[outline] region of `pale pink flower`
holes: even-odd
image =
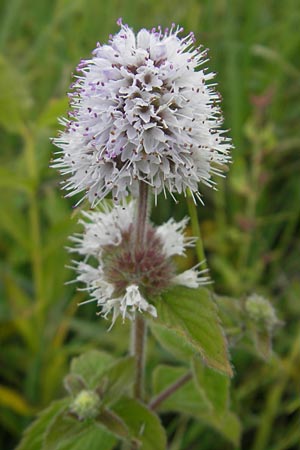
[[[185,193],[189,189],[195,197],[200,198],[198,183],[214,186],[213,174],[222,175],[222,166],[229,161],[231,144],[221,128],[222,122],[221,110],[218,105],[220,98],[212,81],[214,74],[206,70],[207,51],[195,46],[193,32],[181,38],[182,29],[173,25],[170,30],[153,29],[149,31],[143,28],[136,34],[119,20],[121,30],[111,38],[108,44],[98,45],[91,59],[81,61],[77,69],[78,73],[71,89],[69,118],[60,120],[65,128],[53,142],[59,149],[57,158],[53,164],[65,177],[64,186],[69,196],[82,192],[93,206],[111,192],[115,200],[121,200],[129,194],[137,195],[139,181],[145,181],[157,196],[160,192]]]

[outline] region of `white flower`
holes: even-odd
[[[149,31],[142,28],[136,36],[129,27],[119,22],[121,29],[107,44],[97,46],[90,60],[81,61],[77,69],[79,73],[73,84],[70,99],[71,109],[68,119],[60,120],[66,129],[54,140],[59,156],[53,164],[67,179],[64,186],[69,196],[82,192],[94,206],[111,191],[115,200],[121,200],[129,193],[136,195],[140,179],[151,185],[155,195],[165,191],[182,193],[189,189],[199,199],[198,182],[213,186],[211,174],[221,174],[221,167],[229,161],[230,140],[223,136],[221,111],[218,105],[220,96],[210,82],[214,76],[203,67],[207,61],[206,51],[194,47],[194,38],[192,33],[182,38],[178,37],[182,29],[173,25],[169,31],[162,32],[160,28]]]
[[[184,272],[173,277],[172,282],[175,284],[182,285],[191,288],[196,288],[200,286],[200,285],[209,284],[211,283],[209,276],[204,276],[202,275],[208,272],[207,268],[201,271],[196,270],[196,268],[194,268],[184,271]]]
[[[134,320],[136,313],[147,313],[156,318],[157,312],[154,301],[160,293],[177,284],[192,288],[196,288],[209,282],[206,270],[198,271],[197,266],[180,274],[176,274],[176,269],[173,257],[177,255],[184,255],[186,248],[192,246],[196,239],[184,237],[187,218],[177,223],[172,219],[160,226],[147,225],[146,238],[144,247],[136,249],[133,235],[134,201],[125,207],[117,206],[111,209],[106,202],[100,211],[84,213],[85,220],[80,221],[85,230],[71,239],[75,242],[75,247],[70,250],[84,256],[84,261],[74,262],[74,266],[77,273],[76,280],[84,285],[83,290],[88,292],[90,298],[82,303],[96,302],[101,309],[99,313],[106,318],[112,313],[112,326],[119,316]]]
[[[75,235],[70,238],[76,245],[74,250],[81,254],[98,256],[103,246],[120,244],[122,237],[122,230],[127,230],[132,223],[134,215],[134,210],[135,204],[132,200],[126,207],[116,204],[114,208],[110,208],[109,204],[104,202],[101,206],[102,210],[97,212],[83,212],[83,217],[88,220],[80,220],[80,223],[84,226],[85,232],[83,235],[79,234]]]
[[[161,239],[163,246],[164,251],[167,256],[180,255],[184,255],[186,248],[194,245],[195,241],[195,237],[188,237],[184,235],[184,231],[188,222],[188,218],[185,218],[179,222],[175,222],[175,221],[172,217],[168,222],[158,227],[156,231]]]
[[[131,285],[126,288],[126,292],[121,302],[120,310],[122,314],[124,320],[127,314],[127,308],[130,308],[131,313],[137,310],[140,312],[146,311],[147,312],[154,317],[157,317],[157,312],[155,307],[147,302],[141,295],[138,286],[134,285]]]

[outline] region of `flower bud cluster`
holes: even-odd
[[[100,403],[100,399],[96,392],[89,390],[81,390],[77,395],[72,403],[71,408],[71,412],[77,416],[79,420],[91,419],[96,417],[99,412]]]
[[[269,301],[263,297],[256,294],[253,294],[246,299],[245,306],[246,312],[253,321],[260,325],[264,326],[268,329],[271,330],[280,323],[279,319],[277,318],[275,310]]]

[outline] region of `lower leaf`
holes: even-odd
[[[111,450],[116,442],[116,438],[93,419],[80,421],[74,418],[65,411],[63,411],[55,417],[49,426],[46,433],[42,450],[81,450],[84,448],[91,450]]]
[[[146,406],[141,403],[137,400],[130,398],[124,397],[116,404],[115,404],[113,409],[114,413],[122,419],[130,431],[132,439],[141,442],[140,450],[166,450],[167,441],[165,431],[160,422],[160,420],[157,415]]]
[[[65,409],[69,402],[69,399],[63,399],[54,402],[46,409],[39,414],[37,418],[26,430],[21,441],[16,450],[41,450],[43,447],[43,443],[47,428],[49,427],[49,425],[53,420],[58,415]]]
[[[194,381],[190,380],[185,385],[180,388],[164,401],[159,407],[159,411],[164,412],[176,412],[180,414],[186,414],[193,417],[216,430],[237,447],[240,440],[241,428],[239,420],[235,414],[228,410],[220,412],[213,408],[212,403],[209,398],[211,396],[205,394],[198,389]],[[158,366],[154,372],[153,377],[153,385],[154,395],[158,395],[172,384],[186,372],[185,368],[172,367],[163,365],[165,366]]]

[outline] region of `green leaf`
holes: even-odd
[[[221,319],[222,324],[225,329],[226,335],[229,339],[230,343],[234,344],[237,339],[241,338],[244,332],[243,306],[243,304],[240,299],[238,299],[226,296],[220,296],[213,293],[213,298],[217,305],[218,309],[218,313]]]
[[[111,450],[116,442],[115,437],[101,426],[93,420],[80,421],[72,417],[63,411],[54,418],[47,430],[42,450],[80,450],[84,449],[93,450]]]
[[[205,415],[210,409],[210,405],[206,397],[200,391],[196,389],[192,379],[177,390],[169,397],[162,402],[159,407],[159,411],[174,411],[183,412],[194,415],[203,414]],[[153,373],[153,393],[155,396],[159,394],[187,373],[187,369],[183,367],[173,367],[165,365],[158,365]]]
[[[98,415],[96,420],[100,422],[103,425],[111,432],[118,437],[122,439],[129,439],[129,430],[124,421],[119,417],[111,411],[107,409],[103,409],[99,415]]]
[[[68,399],[63,399],[54,402],[46,409],[39,414],[37,418],[26,430],[21,441],[16,450],[40,450],[43,448],[43,444],[44,436],[48,427],[51,422],[61,411],[65,409],[69,401]]]
[[[124,397],[112,408],[115,414],[121,418],[127,426],[133,438],[141,442],[140,450],[165,450],[167,442],[164,428],[163,428],[157,415],[151,411],[144,405],[135,399]]]
[[[65,379],[66,388],[74,394],[78,393],[82,388],[86,387],[90,389],[97,389],[98,392],[104,404],[111,404],[117,401],[119,397],[128,391],[134,379],[134,358],[130,356],[115,360],[109,355],[103,352],[92,350],[72,360],[71,367],[71,372]]]
[[[218,296],[214,294],[214,298],[218,306],[221,319],[226,331],[227,336],[231,345],[236,345],[241,340],[248,350],[253,352],[253,349],[257,355],[266,360],[272,355],[272,330],[267,325],[251,316],[245,307],[245,301],[223,296]],[[274,314],[274,326],[281,324]]]
[[[193,366],[193,370],[195,381],[196,386],[200,392],[207,400],[211,407],[212,411],[216,411],[217,413],[221,413],[228,409],[229,405],[229,388],[230,382],[228,377],[223,374],[217,372],[203,365],[201,361],[195,358],[194,357]]]
[[[199,420],[203,423],[211,427],[220,433],[228,440],[236,446],[239,444],[241,430],[240,423],[235,414],[228,410],[220,412],[214,409],[209,396],[198,388],[194,380],[190,380],[181,387],[169,397],[160,404],[159,411],[166,412],[176,412],[180,414],[186,414]],[[153,386],[154,394],[156,395],[163,391],[185,374],[186,368],[177,368],[163,365],[156,368],[153,375]]]
[[[150,325],[151,331],[156,339],[161,345],[164,348],[179,360],[186,361],[195,355],[195,351],[194,347],[180,336],[174,331],[163,326],[157,324],[151,321]]]
[[[211,426],[215,428],[220,433],[228,440],[232,442],[234,446],[238,447],[240,443],[241,433],[241,424],[239,419],[236,414],[230,411],[226,411],[226,412],[218,417],[216,416],[211,418]]]
[[[202,357],[206,364],[212,368],[232,376],[232,369],[229,361],[227,349],[227,343],[219,319],[216,306],[212,299],[211,293],[207,289],[203,288],[193,289],[180,286],[177,286],[161,295],[161,299],[156,305],[158,313],[158,320],[161,325],[174,330],[177,334],[185,339]]]
[[[255,326],[250,327],[250,336],[254,343],[255,347],[256,350],[260,357],[261,357],[265,360],[269,359],[272,353],[272,335],[271,331],[266,328],[262,327],[261,326],[261,330],[258,324],[256,329]]]
[[[134,357],[125,357],[120,359],[110,367],[103,373],[102,378],[107,380],[107,383],[105,383],[105,390],[103,394],[103,404],[111,404],[117,401],[121,395],[123,395],[129,389],[133,382],[134,378],[135,368]]]
[[[64,386],[68,393],[72,395],[72,396],[76,396],[82,390],[87,388],[87,387],[84,380],[80,375],[71,373],[67,375],[66,375],[64,379]]]
[[[57,450],[82,450],[86,449],[91,450],[111,450],[115,447],[116,443],[116,439],[112,435],[108,433],[102,428],[98,426],[93,426],[95,427],[90,427],[84,431],[81,435],[76,438],[69,441],[61,444],[54,449]],[[45,446],[42,450],[48,450]]]
[[[81,376],[86,383],[88,388],[92,389],[96,388],[103,374],[107,370],[107,366],[111,364],[114,360],[114,358],[105,352],[101,352],[96,350],[91,350],[73,359],[71,363],[71,373]]]

